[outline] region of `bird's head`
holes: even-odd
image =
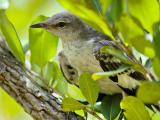
[[[62,12],[54,15],[47,20],[46,21],[31,25],[32,28],[44,28],[48,31],[60,37],[61,38],[63,39],[61,40],[66,40],[75,39],[75,37],[78,37],[81,33],[85,31],[85,25],[79,18],[74,15],[70,13],[65,11],[66,12]]]

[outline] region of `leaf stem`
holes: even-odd
[[[99,120],[104,120],[100,117],[98,116],[100,115],[96,115],[98,114],[94,111],[86,107],[85,106],[84,111],[89,113],[95,117]]]

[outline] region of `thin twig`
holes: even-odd
[[[84,110],[85,111],[89,113],[95,117],[99,120],[104,120],[100,117],[98,116],[100,115],[96,115],[98,114],[94,111],[86,107]]]

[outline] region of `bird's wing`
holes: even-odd
[[[123,48],[118,45],[118,44],[116,45],[114,41],[102,40],[97,42],[96,42],[94,50],[94,54],[96,58],[100,63],[101,66],[104,71],[110,71],[118,69],[120,66],[124,64],[125,63],[121,61],[124,61],[120,59],[114,54],[116,54],[119,55],[117,54],[122,55],[119,57],[122,57],[126,59],[126,62],[128,59],[130,63],[131,61],[127,55],[126,52],[125,54]],[[106,50],[111,50],[106,52],[105,51],[105,50],[102,51],[103,48],[104,50],[106,47]]]
[[[136,88],[137,84],[138,83],[133,81],[141,80],[145,80],[145,76],[140,72],[133,69],[130,67],[135,63],[136,65],[136,60],[134,56],[130,52],[126,51],[122,44],[118,43],[114,41],[103,40],[99,40],[101,41],[96,42],[94,49],[94,54],[96,58],[99,62],[102,69],[106,72],[110,71],[114,71],[118,69],[122,66],[128,66],[128,68],[127,70],[125,69],[119,73],[118,73],[115,75],[109,77],[112,81],[117,82],[117,85],[125,92],[130,95],[134,95],[137,87]],[[123,81],[122,78],[125,80],[128,79],[126,80],[128,81]],[[126,82],[128,84],[126,85]],[[121,80],[118,79],[120,78]],[[120,77],[121,75],[121,79]],[[132,81],[134,82],[131,82]]]
[[[63,52],[62,50],[58,55],[60,66],[61,70],[63,75],[69,83],[74,84],[76,85],[77,83],[78,77],[78,73],[76,69],[72,67],[72,66],[69,62],[67,58]]]
[[[113,41],[103,40],[99,40],[101,41],[96,42],[94,50],[94,54],[96,58],[99,62],[101,67],[104,71],[113,71],[118,69],[122,66],[124,65],[129,66],[133,66],[131,65],[135,63],[135,57],[130,52],[126,51],[124,47],[120,43]],[[128,72],[128,76],[129,74],[132,78],[140,80],[144,80],[145,78],[143,74],[137,71],[130,68],[127,70],[129,71],[126,70],[121,73],[126,72],[126,73]],[[120,72],[119,74],[121,74]]]

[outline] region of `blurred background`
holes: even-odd
[[[57,0],[11,0],[9,1],[10,3],[9,7],[6,11],[6,13],[11,22],[13,23],[21,40],[23,45],[24,45],[27,43],[28,37],[28,28],[33,20],[34,19],[38,16],[40,15],[51,16],[55,13],[62,11],[64,9],[55,1]],[[0,88],[0,120],[32,120],[32,118],[26,113],[23,110],[17,103]]]

